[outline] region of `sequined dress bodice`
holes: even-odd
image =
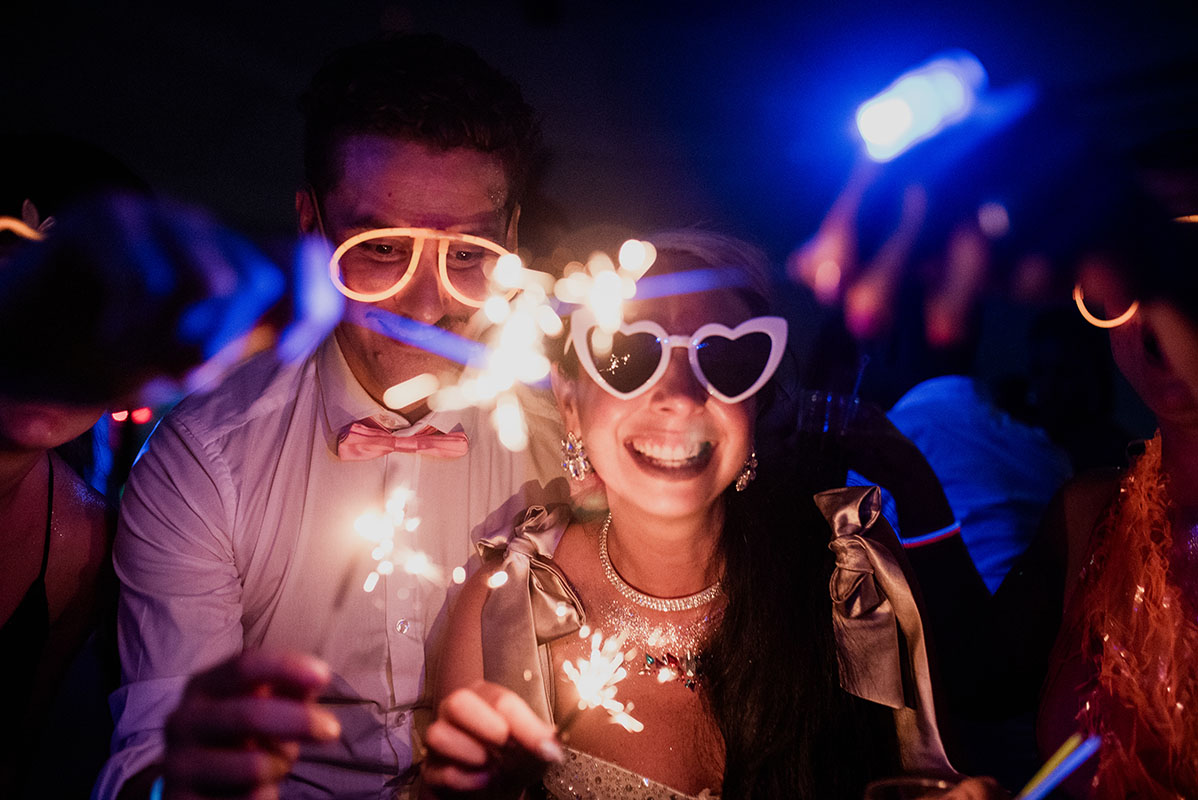
[[[543,784],[550,797],[563,800],[718,800],[719,795],[706,789],[698,795],[686,794],[632,772],[617,765],[584,752],[566,748],[564,760],[560,763],[552,765],[544,777]]]

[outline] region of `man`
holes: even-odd
[[[113,557],[122,585],[120,616],[124,687],[112,697],[118,720],[113,755],[97,785],[97,797],[245,795],[276,782],[286,797],[389,797],[410,785],[419,751],[412,718],[424,686],[425,659],[443,623],[449,572],[468,561],[473,537],[530,502],[557,499],[535,491],[550,473],[556,436],[552,412],[531,415],[532,450],[514,455],[501,447],[486,415],[476,409],[430,412],[423,398],[392,412],[382,404],[387,389],[428,372],[448,381],[462,371],[452,360],[379,333],[378,327],[399,316],[453,334],[465,334],[475,308],[460,286],[458,234],[484,238],[497,250],[514,248],[519,191],[535,141],[535,123],[518,90],[466,48],[428,36],[406,36],[342,50],[319,71],[304,98],[306,187],[296,194],[300,230],[324,235],[333,245],[376,228],[420,229],[403,237],[373,238],[343,254],[341,289],[374,302],[353,302],[336,330],[301,364],[281,367],[272,356],[251,361],[206,396],[188,398],[164,421],[132,474]],[[354,532],[356,519],[385,512],[395,551],[431,568],[377,567],[371,591],[362,590],[375,545]],[[362,294],[349,266],[358,255],[401,267],[381,293]],[[358,440],[376,438],[380,428],[393,432],[399,451],[368,458]]]

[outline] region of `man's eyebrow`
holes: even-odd
[[[391,222],[373,214],[369,214],[352,218],[347,222],[346,229],[361,232],[369,230],[394,227],[402,227],[392,224]]]
[[[425,228],[470,233],[499,235],[503,233],[504,227],[502,216],[493,212],[483,212],[473,216],[462,218],[449,218],[434,216],[419,218],[416,223],[397,224],[393,219],[386,219],[372,213],[365,214],[350,219],[346,226],[347,230],[362,232],[369,230],[398,227]]]

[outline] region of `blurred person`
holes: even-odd
[[[46,134],[0,135],[6,166],[0,190],[0,334],[0,520],[6,577],[0,585],[0,637],[8,719],[0,768],[0,794],[6,797],[85,796],[106,756],[112,727],[104,698],[118,683],[113,627],[116,589],[110,563],[112,518],[110,506],[80,476],[87,462],[63,455],[111,405],[129,401],[150,378],[181,376],[204,360],[205,346],[214,344],[205,330],[179,330],[186,309],[208,300],[210,318],[227,322],[232,333],[246,328],[213,293],[219,276],[244,295],[233,305],[263,309],[280,291],[278,271],[247,263],[223,247],[232,239],[203,215],[151,201],[144,183],[108,154],[77,140]],[[259,293],[237,278],[255,274]],[[144,254],[149,246],[162,248],[149,257]]]
[[[529,409],[532,448],[516,454],[501,446],[486,414],[478,408],[431,411],[422,395],[392,410],[383,402],[387,389],[427,373],[444,383],[456,380],[463,366],[436,351],[435,343],[471,334],[476,307],[462,282],[479,275],[478,254],[515,249],[521,193],[537,141],[535,119],[516,87],[467,48],[433,36],[406,34],[336,51],[320,68],[303,96],[306,181],[295,198],[300,231],[342,246],[336,279],[351,302],[336,330],[289,364],[267,355],[250,361],[209,392],[186,399],[160,424],[136,466],[124,497],[114,559],[121,586],[119,615],[123,687],[112,697],[117,720],[113,754],[95,789],[98,798],[164,796],[389,797],[407,792],[421,754],[418,720],[428,671],[425,651],[442,633],[448,571],[469,561],[475,529],[539,498],[565,497],[541,478],[556,473],[559,424],[550,404]],[[371,594],[361,589],[372,546],[353,531],[356,517],[388,504],[403,503],[409,524],[402,544],[423,554],[445,576],[427,577],[396,567]],[[416,343],[400,342],[383,332],[397,326],[422,330]]]
[[[1152,439],[1136,448],[1129,467],[1121,473],[1086,474],[1067,487],[1060,500],[1057,561],[1064,566],[1063,619],[1054,648],[1040,708],[1038,735],[1042,750],[1050,750],[1076,729],[1102,736],[1097,757],[1066,784],[1066,794],[1078,797],[1172,797],[1198,794],[1198,736],[1189,709],[1198,697],[1192,662],[1198,651],[1198,564],[1194,536],[1198,511],[1198,360],[1198,322],[1192,265],[1198,254],[1198,227],[1180,224],[1158,235],[1165,247],[1146,248],[1123,259],[1095,263],[1082,281],[1085,307],[1101,320],[1126,318],[1110,330],[1111,348],[1120,369],[1156,417],[1158,428]]]
[[[565,507],[531,507],[512,533],[502,530],[479,544],[489,561],[468,583],[452,612],[446,656],[438,682],[439,713],[426,738],[431,751],[423,773],[428,794],[451,797],[617,797],[635,789],[637,797],[858,797],[868,779],[905,769],[951,771],[936,729],[923,634],[914,597],[889,549],[894,536],[879,513],[876,487],[809,494],[794,480],[796,463],[811,454],[789,453],[795,464],[757,456],[758,442],[783,433],[761,425],[778,393],[775,371],[785,347],[785,321],[772,315],[765,261],[747,244],[696,230],[654,235],[658,258],[648,275],[687,278],[718,268],[723,288],[690,287],[673,296],[631,301],[611,352],[596,351],[587,309],[572,313],[566,347],[553,372],[554,389],[575,452],[565,465],[576,479],[593,473],[603,486],[609,510],[603,521],[580,521]],[[617,686],[617,699],[643,727],[617,725],[602,708],[577,713],[579,694],[566,669],[591,657],[592,636],[623,636],[620,658],[629,674]],[[993,784],[973,779],[952,796],[988,796]]]

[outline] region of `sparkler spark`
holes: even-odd
[[[402,488],[395,491],[386,501],[383,512],[366,511],[355,520],[353,527],[359,535],[376,545],[370,552],[371,557],[376,563],[375,567],[367,576],[362,588],[367,594],[376,588],[382,576],[394,574],[398,565],[407,574],[423,578],[433,583],[445,583],[445,577],[442,570],[423,552],[396,542],[400,535],[414,533],[420,525],[420,518],[409,514],[407,505],[412,496],[411,492]]]
[[[575,261],[566,267],[566,277],[554,283],[547,273],[526,269],[516,254],[502,256],[491,274],[492,293],[484,302],[476,321],[491,325],[482,343],[486,346],[468,361],[469,373],[455,383],[436,388],[427,383],[402,387],[407,391],[400,397],[399,387],[394,387],[397,398],[406,400],[417,391],[429,390],[428,403],[431,410],[453,410],[473,406],[491,410],[491,421],[504,447],[515,452],[528,448],[528,426],[514,390],[517,383],[538,384],[546,380],[551,366],[544,350],[545,338],[561,336],[564,327],[554,304],[563,302],[585,305],[593,310],[601,333],[613,334],[622,323],[623,303],[636,294],[636,282],[652,264],[657,254],[651,243],[629,240],[619,249],[618,266],[604,253],[593,254],[585,266]]]
[[[567,716],[559,727],[559,733],[567,729],[579,713],[591,708],[602,708],[609,714],[612,722],[620,725],[630,732],[640,732],[644,727],[643,723],[631,716],[632,704],[625,704],[615,699],[617,691],[616,685],[628,675],[623,663],[636,656],[632,651],[623,651],[624,638],[623,634],[605,638],[600,631],[592,632],[585,626],[579,630],[582,638],[590,637],[590,657],[565,662],[562,670],[578,692],[578,711]]]

